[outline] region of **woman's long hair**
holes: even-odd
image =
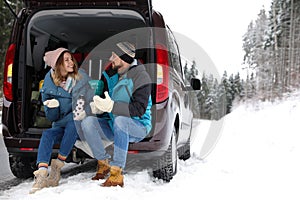
[[[63,57],[66,52],[70,53],[74,64],[74,71],[68,74],[67,76],[71,76],[73,79],[78,80],[80,79],[80,74],[78,72],[78,68],[79,70],[78,64],[75,58],[72,53],[68,51],[64,51],[59,57],[56,63],[56,66],[53,74],[52,75],[53,81],[56,86],[60,86],[60,85],[64,80],[65,82],[65,77],[63,77],[61,73],[61,69],[63,66],[64,62]]]

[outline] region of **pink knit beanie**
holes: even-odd
[[[51,67],[51,68],[55,70],[56,63],[59,57],[63,52],[68,51],[69,51],[68,49],[64,48],[58,48],[58,49],[51,51],[46,52],[44,58],[43,58],[46,64]]]

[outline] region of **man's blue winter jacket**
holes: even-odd
[[[151,80],[144,66],[140,64],[138,65],[131,66],[127,73],[119,80],[119,76],[116,72],[112,75],[108,75],[107,71],[104,71],[102,77],[104,77],[110,97],[114,102],[113,110],[110,114],[111,119],[113,120],[115,116],[125,116],[130,117],[139,121],[146,127],[148,134],[152,128],[151,115],[152,100],[151,97]],[[112,123],[109,124],[112,125]]]

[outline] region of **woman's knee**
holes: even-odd
[[[65,129],[76,130],[75,122],[72,120],[70,121],[69,121],[66,125]]]
[[[57,128],[49,128],[51,129],[44,130],[42,134],[43,139],[44,138],[48,138],[51,137],[51,138],[55,135],[57,134],[53,134],[57,132],[56,129]]]

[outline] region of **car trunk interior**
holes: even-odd
[[[49,71],[49,67],[45,68],[43,56],[46,51],[53,50],[59,47],[63,47],[67,48],[74,54],[79,65],[82,68],[94,79],[99,79],[99,75],[107,63],[113,49],[112,46],[117,42],[123,40],[128,40],[137,44],[137,57],[146,64],[154,60],[149,56],[153,56],[149,47],[152,35],[150,29],[144,28],[149,26],[143,17],[137,11],[121,9],[77,9],[71,10],[46,10],[37,12],[32,16],[27,25],[26,34],[26,50],[25,56],[26,64],[22,87],[29,94],[23,102],[22,111],[22,126],[26,134],[35,135],[39,138],[43,129],[51,126],[49,122],[45,119],[43,111],[43,106],[40,100],[39,90],[42,84],[45,74]],[[154,77],[154,73],[149,70],[150,76]],[[123,34],[125,30],[127,34]]]

